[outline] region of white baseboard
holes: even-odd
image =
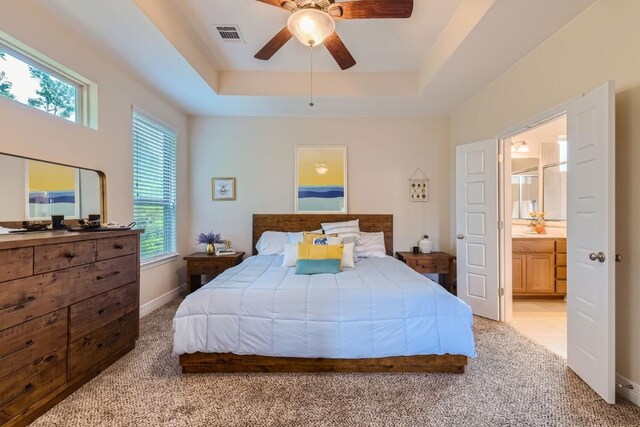
[[[640,406],[640,384],[635,383],[624,377],[616,373],[616,380],[617,394],[627,399],[636,405]],[[628,386],[630,385],[634,388],[622,387],[620,386]]]
[[[151,313],[157,309],[179,297],[180,294],[183,294],[186,289],[186,283],[144,304],[140,306],[140,318],[141,318]]]

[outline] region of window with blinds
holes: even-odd
[[[153,260],[176,252],[176,155],[177,135],[175,131],[166,127],[148,116],[138,111],[133,111],[133,175],[134,219],[137,228],[142,228],[146,230],[141,236],[140,258],[142,262]]]

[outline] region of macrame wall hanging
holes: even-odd
[[[410,201],[417,202],[428,202],[429,198],[428,189],[428,183],[429,181],[423,171],[418,167],[410,177],[409,179],[410,191]]]

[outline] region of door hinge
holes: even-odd
[[[503,163],[504,158],[503,154],[498,154],[497,159],[498,164]]]
[[[499,296],[504,296],[504,288],[499,288]]]
[[[498,230],[500,230],[504,229],[504,223],[503,221],[499,221],[498,220],[497,225]]]

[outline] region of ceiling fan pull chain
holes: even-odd
[[[309,106],[312,107],[314,106],[313,97],[313,44],[311,44],[310,47],[310,101]]]

